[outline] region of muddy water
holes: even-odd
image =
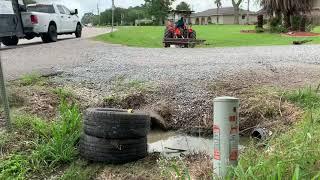
[[[195,153],[199,152],[203,152],[208,154],[212,154],[213,150],[213,138],[198,137],[181,134],[174,132],[152,131],[148,136],[149,152],[159,152],[165,154],[163,155],[172,156],[177,156],[181,154],[181,153],[186,154],[195,152]],[[244,149],[245,145],[249,143],[249,138],[240,138],[240,143],[239,148],[241,152]]]

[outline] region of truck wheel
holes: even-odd
[[[31,33],[26,33],[25,35],[25,39],[30,40],[34,38],[35,38],[35,34]]]
[[[51,42],[56,42],[57,40],[57,29],[55,25],[50,25],[48,30],[47,37],[50,43]]]
[[[41,38],[44,44],[45,43],[49,43],[50,42],[47,34],[43,34],[42,33]]]
[[[19,40],[20,39],[16,36],[13,36],[9,37],[5,37],[2,39],[2,43],[7,46],[16,46],[18,44]]]
[[[79,23],[76,28],[75,34],[76,38],[81,38],[82,34],[82,27]]]

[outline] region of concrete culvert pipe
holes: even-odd
[[[268,130],[264,128],[256,128],[252,131],[251,136],[252,138],[263,141],[267,140],[267,139],[269,135]]]

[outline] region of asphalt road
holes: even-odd
[[[78,65],[87,61],[87,57],[82,55],[91,48],[95,44],[89,42],[89,38],[93,37],[97,35],[109,32],[109,29],[103,28],[84,28],[82,38],[77,40],[74,35],[63,35],[58,37],[58,42],[46,44],[42,43],[41,38],[36,38],[32,40],[26,40],[22,39],[17,46],[10,47],[2,46],[2,49],[0,50],[6,78],[10,80],[18,78],[23,75],[35,72],[43,71],[47,72],[51,69],[58,70],[62,69],[62,67],[70,67]]]

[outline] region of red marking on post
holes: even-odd
[[[232,129],[231,127],[230,134],[237,134],[238,132],[238,127],[233,127]]]
[[[235,122],[237,118],[235,117],[237,116],[230,116],[229,119],[230,122]]]
[[[214,159],[216,160],[220,160],[220,151],[218,149],[214,149]]]
[[[238,150],[232,150],[230,154],[230,160],[232,161],[236,161],[238,158]]]
[[[213,127],[213,132],[215,133],[219,133],[220,131],[220,130],[219,126],[215,125]]]

